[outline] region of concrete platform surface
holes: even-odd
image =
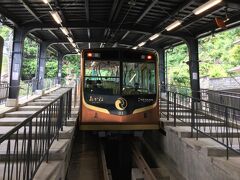
[[[191,136],[191,127],[185,126],[179,126],[177,127],[169,126],[164,127],[167,128],[171,131],[178,135],[178,137],[186,138],[190,138]],[[225,128],[220,126],[218,127],[210,127],[206,126],[208,127],[201,127],[201,129],[204,133],[209,134],[211,134],[211,136],[216,137],[222,135],[220,136],[225,136],[226,132],[226,130]],[[239,130],[238,130],[234,128],[234,129],[231,130],[231,137],[239,137],[240,133]],[[198,136],[201,137],[208,137],[202,134],[202,133],[198,133]],[[196,131],[193,132],[193,137],[196,137]]]
[[[20,111],[37,111],[43,108],[45,106],[24,106],[22,107],[21,107],[17,110]]]
[[[25,119],[26,121],[26,118],[22,118],[10,117],[3,117],[5,118],[0,118],[0,126],[15,126],[20,123],[24,121]]]
[[[209,138],[200,138],[197,140],[194,138],[183,138],[182,141],[196,150],[197,151],[207,155],[205,156],[221,156],[226,157],[226,153],[227,153],[226,147],[225,147],[219,143]],[[239,149],[239,139],[237,138],[233,138],[231,147],[234,149]],[[229,151],[229,156],[238,156],[240,155],[230,150]],[[226,138],[224,140],[226,143]],[[221,141],[221,137],[219,140]],[[223,143],[223,140],[222,141]]]
[[[75,126],[63,126],[63,131],[59,131],[59,138],[62,139],[71,139],[74,134]]]
[[[31,106],[45,106],[49,104],[49,102],[30,102],[26,105]]]
[[[195,123],[196,125],[201,126],[224,126],[225,124],[226,123],[216,120],[202,119],[198,119]],[[165,118],[161,118],[160,121],[164,123],[165,126],[173,126],[174,124],[174,120],[173,118],[169,118],[169,120],[168,120]],[[177,119],[176,122],[176,126],[190,126],[191,124],[190,120],[189,120],[186,122],[181,121]]]
[[[5,116],[6,117],[28,117],[37,112],[38,111],[13,111],[15,112],[6,113]]]
[[[69,139],[60,139],[57,141],[56,139],[53,143],[49,151],[49,160],[64,160],[66,153],[70,147],[71,140]],[[4,141],[0,146],[0,161],[4,161],[8,156],[6,154],[7,152],[8,142]],[[10,149],[11,159],[12,159],[16,158],[14,151],[14,149],[16,145],[16,141],[14,140],[10,140]],[[18,150],[19,154],[21,154],[23,145],[24,146],[28,147],[27,146],[28,141],[18,140]],[[35,147],[36,146],[40,146],[40,141],[38,141],[32,140],[32,152],[37,154],[38,153],[34,151]],[[19,161],[20,159],[20,157],[18,157]],[[43,145],[42,143],[41,145]]]
[[[37,172],[33,180],[63,180],[64,176],[64,165],[63,161],[49,161],[48,163],[44,162],[42,163]]]

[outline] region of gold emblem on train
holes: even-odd
[[[122,98],[118,98],[115,102],[115,107],[119,110],[125,110],[127,106],[127,100],[121,97]]]

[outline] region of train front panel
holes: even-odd
[[[80,117],[81,124],[159,124],[159,113],[158,90],[157,83],[158,85],[158,59],[155,53],[147,51],[140,51],[124,49],[91,49],[82,51],[81,78],[81,89],[82,93],[81,100],[81,119]]]

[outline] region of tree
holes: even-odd
[[[167,53],[166,58],[167,56],[167,64],[168,70],[167,68],[168,76],[168,83],[170,84],[174,84],[180,86],[187,86],[191,85],[188,83],[190,82],[189,77],[189,68],[186,62],[189,60],[188,57],[188,49],[186,44],[181,44],[183,45],[180,45],[168,50]]]
[[[37,69],[37,61],[39,45],[37,42],[29,38],[25,38],[24,43],[24,48],[22,70],[21,79],[24,80],[30,80],[34,77],[35,77]]]
[[[48,59],[46,63],[45,72],[45,78],[53,78],[57,77],[58,69],[58,60],[55,58],[51,58],[53,59]]]
[[[68,55],[64,57],[63,64],[63,69],[62,74],[63,72],[63,77],[65,77],[70,74],[74,74],[77,77],[81,76],[80,75],[80,59],[79,55]]]

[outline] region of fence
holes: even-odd
[[[167,118],[169,121],[169,117],[172,116],[174,121],[174,126],[178,125],[177,124],[177,120],[181,121],[191,126],[191,137],[194,137],[194,130],[196,133],[195,135],[197,139],[203,135],[208,137],[212,139],[225,147],[226,147],[226,153],[227,159],[229,156],[229,150],[231,150],[231,153],[235,153],[240,154],[240,109],[229,106],[200,99],[196,99],[190,96],[183,94],[177,92],[167,91]]]
[[[34,176],[41,164],[44,160],[48,161],[49,151],[51,145],[56,138],[58,138],[59,132],[63,125],[67,120],[70,116],[71,112],[71,103],[72,89],[67,88],[64,94],[54,100],[43,108],[32,115],[24,121],[11,130],[6,134],[0,137],[1,160],[3,165],[0,173],[0,179],[17,179],[26,180],[33,179]]]
[[[0,104],[6,103],[5,102],[8,96],[9,88],[9,84],[7,83],[0,83]]]
[[[240,93],[227,91],[221,91],[206,89],[200,89],[199,94],[200,92],[200,97],[203,101],[204,100],[221,104],[228,106],[235,107],[240,109]],[[167,91],[175,92],[186,95],[191,96],[192,96],[192,90],[188,87],[172,85],[165,85],[167,86],[162,86],[162,89],[164,89]]]
[[[58,83],[58,78],[47,78],[45,79],[44,80],[44,85],[43,89],[46,90],[50,89],[54,87],[56,87],[56,86]]]
[[[73,102],[75,103],[73,103],[75,108],[76,105],[78,100],[77,98],[80,97],[81,90],[80,89],[80,79],[76,78],[78,79],[65,80],[67,79],[61,79],[61,86],[64,87],[71,87],[73,88],[74,96]]]
[[[21,83],[19,87],[19,98],[27,98],[32,95],[33,95],[35,91],[37,88],[37,80],[35,79],[31,79],[33,80],[29,80],[21,81]],[[8,98],[10,85],[8,84],[10,83],[0,83],[0,105],[5,103],[7,98]],[[58,84],[58,80],[57,78],[53,78],[51,79],[45,79],[44,82],[44,90],[48,90],[54,87]]]

